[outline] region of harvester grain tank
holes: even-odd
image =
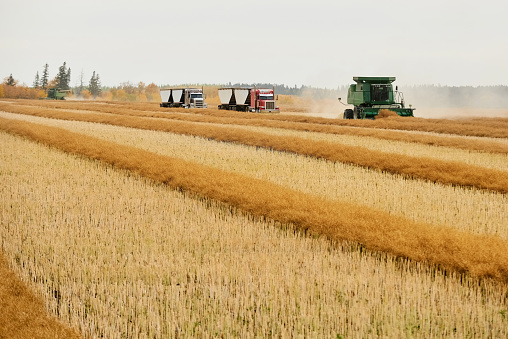
[[[373,119],[378,115],[380,110],[385,109],[396,112],[400,116],[408,117],[413,115],[414,108],[405,108],[403,93],[399,92],[397,87],[393,90],[392,83],[397,79],[394,77],[352,77],[356,84],[351,84],[348,90],[347,104],[353,105],[354,109],[345,109],[343,119]]]
[[[219,88],[218,93],[221,104],[218,107],[218,109],[248,112],[280,112],[279,107],[276,106],[276,99],[274,95],[274,89],[265,89],[253,87],[222,87],[224,88]]]
[[[207,108],[202,88],[164,88],[160,90],[161,101],[160,107],[172,107],[195,108]]]

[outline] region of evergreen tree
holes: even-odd
[[[47,89],[49,80],[49,65],[46,63],[43,70],[43,74],[40,82],[40,86],[45,90]]]
[[[70,89],[70,83],[71,75],[71,71],[70,67],[69,67],[66,74],[66,89]]]
[[[101,87],[99,76],[95,71],[94,71],[89,83],[89,90],[93,97],[95,98],[100,95],[102,90]]]
[[[64,62],[62,66],[59,67],[59,70],[55,80],[56,80],[56,86],[59,88],[63,90],[68,90],[69,88],[68,75],[69,75],[70,78],[70,72],[68,73],[67,71],[66,62]]]
[[[33,84],[33,88],[39,88],[40,84],[40,78],[38,72],[39,71],[37,71]]]
[[[16,86],[17,82],[13,77],[11,73],[10,76],[5,79],[5,84],[9,86]]]

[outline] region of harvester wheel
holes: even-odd
[[[354,115],[354,113],[352,109],[346,109],[344,112],[344,117],[342,118],[347,119],[353,119]]]

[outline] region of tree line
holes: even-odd
[[[100,80],[99,74],[94,71],[86,85],[82,71],[77,86],[71,87],[71,68],[64,62],[58,69],[56,76],[50,80],[48,63],[43,66],[42,75],[37,71],[31,88],[24,86],[19,86],[17,81],[11,73],[0,86],[0,97],[23,98],[45,98],[48,88],[58,88],[62,90],[72,90],[73,96],[87,99],[100,97],[105,100],[134,101],[160,101],[159,88],[174,86],[191,86],[187,84],[177,84],[157,86],[153,83],[146,85],[142,81],[135,85],[127,81],[115,87],[103,87]],[[415,107],[451,107],[508,108],[508,86],[452,86],[430,85],[415,85],[401,88],[407,104],[411,103]],[[289,95],[304,97],[309,97],[315,100],[326,99],[336,99],[340,97],[346,102],[349,85],[341,85],[331,89],[300,85],[290,86],[283,84],[257,83],[229,83],[223,84],[201,84],[192,86],[204,87],[206,92],[213,95],[219,87],[247,87],[274,88],[276,94]]]
[[[101,95],[102,90],[102,86],[100,82],[99,74],[94,71],[92,76],[89,81],[87,86],[84,85],[83,78],[83,72],[81,72],[80,85],[73,88],[71,88],[71,68],[67,66],[65,61],[58,69],[58,74],[51,80],[49,80],[49,66],[47,62],[43,68],[42,76],[39,76],[39,72],[37,71],[32,87],[35,88],[41,88],[47,92],[48,88],[56,88],[62,90],[73,90],[74,93],[79,96],[83,95],[86,96],[90,95],[95,98]]]

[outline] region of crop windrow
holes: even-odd
[[[149,107],[141,106],[144,110],[138,109],[136,105],[120,108],[114,105],[85,104],[68,102],[62,103],[45,103],[41,104],[37,103],[38,106],[69,110],[87,110],[97,112],[131,116],[157,118],[204,123],[212,123],[263,127],[278,128],[299,131],[305,131],[331,134],[374,137],[378,139],[422,144],[491,153],[508,154],[508,144],[482,140],[474,140],[449,136],[428,135],[392,130],[388,131],[375,128],[362,128],[332,125],[323,123],[307,122],[280,121],[268,119],[263,119],[261,115],[243,115],[239,117],[229,113],[225,116],[212,114],[199,114],[204,110],[192,110],[193,114],[187,114],[177,113],[172,110],[164,109],[165,113],[160,112],[160,107]],[[31,106],[34,102],[22,102],[22,106]],[[0,106],[4,109],[8,111],[8,106]]]
[[[44,305],[43,301],[32,292],[25,283],[20,280],[9,267],[8,263],[2,252],[0,252],[0,275],[1,279],[0,288],[0,305],[2,313],[0,317],[0,337],[5,339],[12,338],[80,338],[82,336],[73,329],[66,326],[55,318],[48,315]]]
[[[333,119],[300,115],[295,115],[280,113],[267,113],[257,114],[220,110],[213,108],[209,108],[205,110],[199,109],[184,110],[192,113],[206,115],[247,119],[263,119],[281,121],[287,121],[305,123],[312,123],[330,125],[395,129],[415,131],[422,131],[469,136],[487,137],[492,133],[494,137],[506,137],[508,133],[506,129],[507,118],[480,118],[447,119],[401,118],[397,116],[392,119],[360,120],[342,120],[342,111],[337,113],[337,119]],[[149,103],[141,103],[107,102],[111,105],[136,110],[165,112],[178,111],[183,111],[177,108],[162,108]],[[392,120],[390,123],[391,127],[386,126],[387,120]]]
[[[508,193],[508,172],[455,162],[451,162],[428,158],[416,157],[370,150],[359,146],[350,146],[321,141],[315,141],[302,138],[271,135],[227,127],[209,125],[203,126],[197,124],[186,122],[123,116],[87,113],[56,112],[48,109],[8,105],[10,112],[73,121],[86,121],[128,127],[204,137],[215,140],[266,148],[279,151],[288,152],[345,163],[402,175],[408,178],[422,179],[446,184],[475,187],[504,193]],[[0,109],[5,108],[0,105]]]
[[[261,114],[261,118],[280,121],[288,121],[304,123],[313,123],[342,126],[385,129],[409,131],[420,131],[444,134],[449,134],[465,136],[504,138],[508,138],[508,131],[505,126],[500,126],[496,123],[496,119],[489,120],[482,122],[465,120],[431,119],[418,118],[414,117],[408,118],[394,117],[372,120],[356,120],[332,119],[291,115],[286,115],[282,114]],[[200,114],[206,114],[227,117],[237,116],[247,119],[255,119],[260,117],[251,113],[234,112],[215,110],[208,110]]]
[[[73,154],[78,154],[111,164],[118,168],[130,170],[144,176],[163,183],[173,188],[191,192],[220,201],[258,216],[263,216],[285,223],[291,223],[302,229],[314,234],[324,235],[333,240],[350,240],[361,243],[369,249],[386,252],[414,260],[436,264],[446,268],[460,272],[468,272],[473,276],[494,278],[503,281],[508,281],[508,241],[492,236],[479,236],[445,227],[413,222],[405,218],[392,216],[383,212],[344,202],[326,200],[264,181],[173,158],[162,156],[135,148],[120,145],[57,128],[0,118],[0,128],[10,133],[26,137]]]

